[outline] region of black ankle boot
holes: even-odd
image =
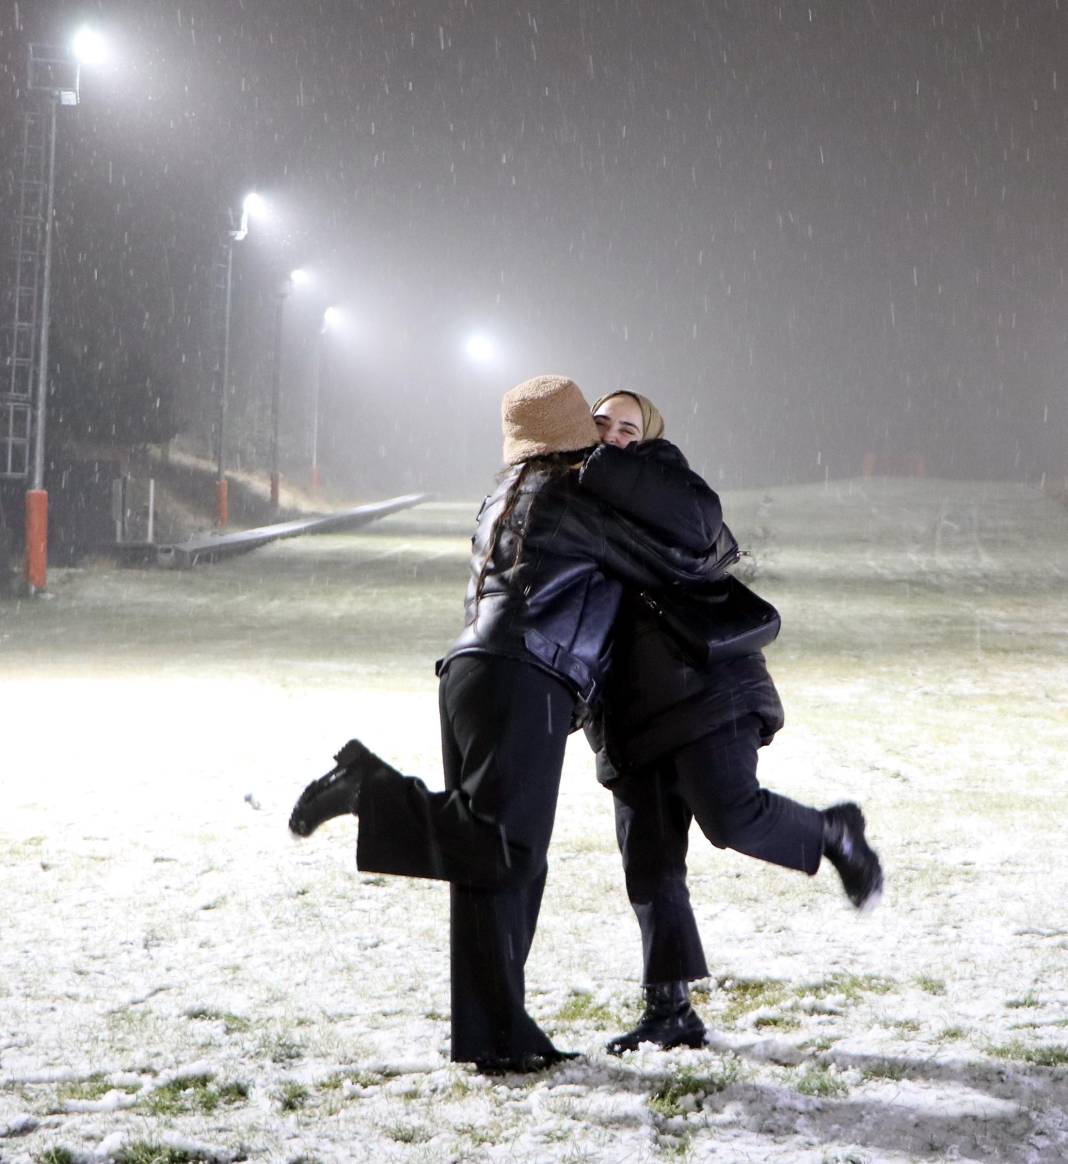
[[[824,823],[823,854],[829,859],[838,872],[847,896],[857,909],[874,908],[882,895],[883,875],[878,856],[865,840],[865,819],[859,807],[853,803],[843,803],[831,807],[823,811]]]
[[[706,1032],[704,1024],[691,1005],[687,981],[675,981],[644,986],[645,1009],[634,1029],[610,1041],[607,1045],[608,1053],[621,1056],[625,1051],[635,1050],[643,1042],[652,1043],[666,1049],[679,1046],[698,1047],[704,1043]]]
[[[512,1056],[475,1060],[475,1067],[478,1073],[486,1075],[525,1074],[537,1073],[551,1068],[561,1063],[579,1058],[579,1053],[553,1048],[548,1051]]]
[[[299,797],[289,819],[289,829],[296,837],[307,838],[323,823],[338,816],[357,813],[361,784],[365,774],[385,765],[358,740],[350,740],[335,756],[336,766],[325,775],[309,784]]]

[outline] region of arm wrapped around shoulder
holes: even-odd
[[[667,542],[695,551],[707,551],[718,539],[722,524],[722,511],[718,495],[701,477],[690,469],[681,451],[667,440],[657,439],[632,445],[625,449],[606,444],[598,445],[584,463],[578,479],[583,487],[624,514],[648,527]]]

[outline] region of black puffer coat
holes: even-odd
[[[759,716],[763,724],[762,741],[768,743],[783,724],[783,708],[761,652],[699,669],[693,666],[649,609],[630,589],[621,604],[615,631],[612,667],[597,717],[586,733],[598,754],[598,775],[608,783],[620,772],[648,766],[669,753],[751,713]],[[700,477],[690,471],[681,452],[667,441],[655,440],[620,449],[604,445],[590,458],[582,475],[582,486],[633,516],[653,525],[675,545],[692,545],[711,536],[723,543],[720,499]]]
[[[687,548],[659,539],[651,523],[632,521],[579,485],[578,472],[534,462],[513,468],[481,506],[472,543],[471,574],[465,602],[465,627],[438,667],[460,654],[485,653],[529,661],[562,678],[585,704],[596,700],[607,669],[611,631],[617,615],[624,582],[636,587],[696,586],[711,579],[712,558],[706,546]],[[495,540],[491,532],[518,479],[518,494]]]

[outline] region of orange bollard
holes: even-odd
[[[319,465],[312,466],[310,477],[310,492],[315,495],[319,494],[321,482]]]
[[[217,509],[216,524],[218,528],[226,528],[229,522],[228,499],[228,483],[225,478],[216,482],[216,497]]]
[[[26,494],[26,529],[25,542],[26,558],[25,562],[26,580],[32,592],[45,589],[47,578],[48,519],[48,496],[46,490],[29,490]]]

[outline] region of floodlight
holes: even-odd
[[[268,209],[268,205],[265,199],[255,191],[251,191],[245,197],[242,204],[242,208],[243,214],[253,218],[261,218],[267,215]]]
[[[496,345],[488,336],[482,333],[477,333],[470,336],[466,341],[465,348],[467,355],[473,360],[480,363],[487,363],[494,359],[496,352]]]
[[[81,64],[89,66],[100,65],[106,61],[109,54],[107,41],[94,29],[89,26],[82,26],[75,34],[71,41],[71,49],[77,61]]]

